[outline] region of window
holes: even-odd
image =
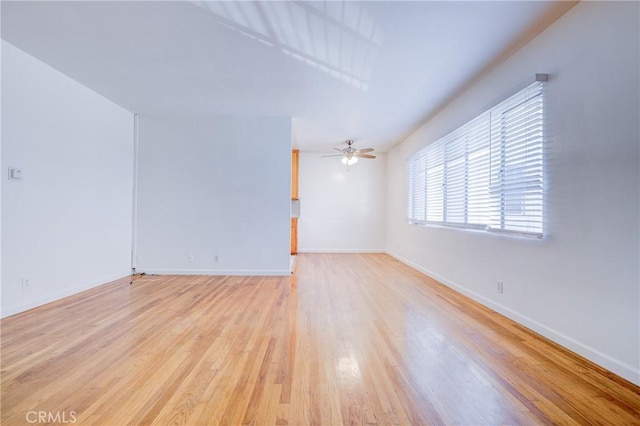
[[[544,168],[543,105],[543,82],[539,81],[527,87],[453,132],[419,151],[409,158],[407,163],[408,179],[408,218],[411,224],[435,224],[543,236],[543,182]]]

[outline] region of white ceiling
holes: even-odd
[[[533,1],[473,2],[340,2],[215,2],[193,1],[100,2],[86,1],[56,2],[2,2],[2,38],[68,75],[130,111],[142,114],[294,116],[294,139],[302,150],[326,150],[349,138],[357,139],[359,147],[372,146],[383,152],[403,139],[479,74],[569,9],[574,3]]]

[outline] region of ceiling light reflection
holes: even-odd
[[[339,359],[337,365],[337,371],[341,379],[349,381],[356,379],[361,379],[361,373],[358,362],[354,356],[347,356]]]

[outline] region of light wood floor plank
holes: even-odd
[[[129,280],[117,281],[2,320],[1,421],[8,425],[30,424],[25,416],[32,411],[75,414],[77,424],[308,425],[531,424],[593,424],[640,425],[640,388],[626,381],[459,294],[384,254],[311,254],[298,256],[296,275],[286,277],[142,276],[129,285]]]

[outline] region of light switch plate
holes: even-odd
[[[21,180],[23,175],[22,170],[23,169],[15,168],[9,168],[9,179],[12,180]]]

